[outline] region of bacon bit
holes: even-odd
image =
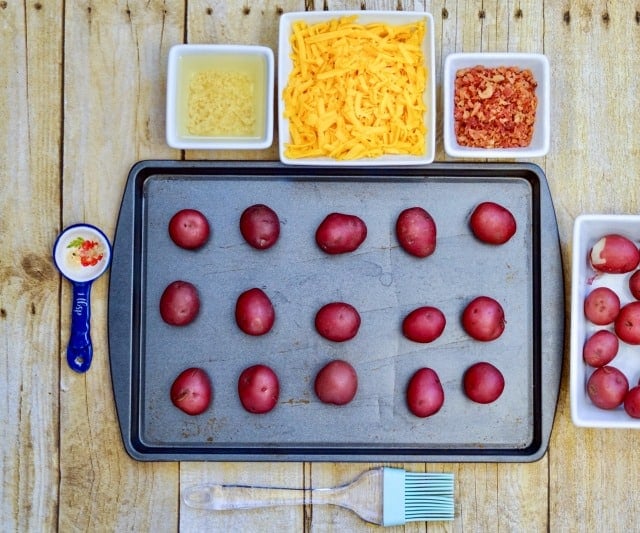
[[[489,68],[479,65],[474,67],[458,70],[456,74],[454,98],[454,110],[455,132],[458,143],[462,146],[485,148],[503,148],[526,147],[531,143],[537,106],[537,98],[535,92],[537,84],[530,69],[523,70],[516,67],[505,67]]]
[[[491,97],[493,95],[494,91],[494,86],[492,85],[488,85],[484,90],[479,93],[479,97],[482,99],[487,99]]]

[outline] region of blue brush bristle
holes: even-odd
[[[454,520],[454,475],[450,473],[425,473],[405,472],[404,470],[385,467],[383,475],[383,526],[400,525],[412,521],[443,521]]]
[[[454,520],[454,476],[450,473],[421,473],[405,472],[405,521],[440,520]]]

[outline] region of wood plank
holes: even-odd
[[[51,259],[51,248],[59,227],[60,140],[61,122],[62,1],[51,1],[44,4],[2,3],[0,11],[0,40],[3,52],[0,58],[0,137],[4,152],[0,158],[0,174],[2,181],[0,229],[0,358],[3,370],[0,374],[0,423],[3,437],[0,449],[0,471],[2,475],[2,497],[0,504],[3,528],[9,531],[56,530],[58,501],[56,490],[59,478],[58,415],[59,338],[55,334],[59,320],[58,298],[60,279]]]
[[[278,13],[306,8],[359,9],[364,2],[319,0],[236,2],[193,0],[52,1],[45,2],[0,2],[0,38],[4,46],[0,66],[0,137],[6,150],[0,160],[2,183],[0,229],[0,330],[2,360],[0,424],[5,427],[0,458],[3,480],[0,515],[7,530],[101,530],[108,531],[295,530],[312,531],[373,530],[346,510],[310,506],[218,514],[194,512],[179,504],[179,487],[202,481],[250,482],[305,487],[330,485],[350,479],[373,464],[285,463],[136,463],[127,456],[121,444],[110,384],[106,323],[108,276],[94,284],[92,327],[97,359],[87,375],[76,375],[67,368],[64,356],[69,330],[70,289],[53,268],[50,248],[60,227],[81,220],[96,223],[112,237],[125,178],[132,162],[149,157],[227,159],[277,159],[276,143],[266,151],[182,152],[167,148],[164,139],[164,98],[167,48],[186,39],[190,42],[236,42],[266,44],[276,50]],[[569,302],[571,237],[574,217],[585,212],[637,213],[640,169],[637,107],[640,31],[636,4],[630,0],[564,2],[400,1],[402,9],[433,12],[436,25],[436,74],[439,85],[443,60],[450,51],[477,50],[545,51],[551,62],[553,131],[550,156],[537,161],[545,169],[556,204]],[[567,349],[560,399],[548,455],[533,464],[405,464],[405,469],[455,472],[458,516],[451,524],[411,524],[407,531],[628,531],[636,528],[640,504],[633,496],[640,488],[632,469],[638,458],[635,431],[579,429],[570,420]],[[364,1],[366,9],[399,9],[397,0]],[[439,119],[437,158],[443,160]]]
[[[272,47],[277,60],[278,19],[283,12],[305,11],[305,4],[303,0],[239,2],[189,0],[187,14],[187,41],[191,43],[255,44]],[[275,533],[288,530],[303,531],[305,521],[305,506],[217,512],[194,510],[181,503],[180,512],[180,530],[186,533],[206,530],[227,531],[262,531]],[[180,473],[181,487],[210,482],[252,484],[305,488],[303,463],[272,463],[266,462],[244,463],[188,463],[181,463]],[[211,159],[234,160],[277,159],[277,124],[272,147],[266,150],[243,151],[237,150],[205,151],[186,151],[186,159]]]
[[[182,40],[184,15],[183,2],[124,0],[116,2],[68,2],[65,9],[64,134],[63,156],[62,211],[64,225],[83,220],[96,224],[112,237],[128,170],[136,160],[152,157],[176,157],[178,152],[168,149],[164,141],[164,80],[168,47]],[[92,366],[85,375],[74,374],[64,363],[61,372],[61,431],[60,530],[145,531],[171,531],[177,529],[178,465],[174,463],[135,463],[124,451],[117,422],[109,370],[106,323],[108,277],[94,283],[92,294],[92,333],[95,354]],[[62,293],[62,335],[68,335],[69,289],[65,283]]]
[[[372,531],[379,527],[365,522],[352,512],[346,509],[330,506],[311,506],[308,511],[311,531]],[[376,463],[315,463],[308,465],[309,475],[309,488],[315,488],[330,487],[342,485],[356,478],[360,473],[380,465]],[[362,8],[369,10],[394,10],[417,11],[422,12],[426,10],[424,2],[398,1],[368,1],[364,2],[350,1],[328,1],[323,4],[330,10],[358,10]],[[422,531],[425,527],[424,523],[416,522],[397,527],[385,528],[391,531]],[[395,465],[413,471],[424,471],[424,465],[409,464],[407,465]],[[429,525],[429,529],[434,528],[444,527],[442,523]]]
[[[304,11],[306,6],[303,0],[289,0],[277,2],[269,1],[237,2],[190,0],[187,13],[188,21],[187,43],[262,45],[273,49],[277,70],[278,28],[280,15],[285,12]],[[269,149],[244,151],[238,150],[203,150],[186,152],[186,159],[233,160],[278,160],[277,109],[276,107],[273,144]],[[277,73],[276,75],[276,96],[277,94]],[[274,102],[276,106],[277,96]]]
[[[599,1],[545,7],[545,51],[551,60],[554,127],[550,155],[546,159],[546,168],[556,205],[564,258],[568,328],[572,229],[574,218],[581,213],[637,213],[640,166],[637,132],[640,125],[637,109],[637,96],[640,86],[636,73],[640,67],[640,58],[633,52],[640,44],[637,4],[629,1],[615,2]],[[633,472],[638,460],[637,430],[605,430],[576,428],[571,422],[569,395],[569,354],[567,349],[561,393],[549,454],[550,466],[550,530],[555,531],[628,531],[636,529],[640,503],[633,495],[640,491],[640,480]]]
[[[500,529],[513,530],[544,531],[547,525],[548,493],[547,481],[548,477],[548,454],[539,461],[527,464],[502,463],[498,467],[499,496],[498,501],[498,523]],[[543,53],[543,43],[544,13],[541,4],[529,6],[526,11],[522,9],[520,2],[516,1],[498,2],[487,10],[487,3],[483,4],[484,14],[483,25],[492,20],[490,34],[492,38],[486,42],[487,51],[530,52]],[[540,162],[544,171],[544,161]]]
[[[372,531],[379,527],[365,522],[349,510],[332,506],[311,506],[308,510],[310,531]],[[313,463],[308,466],[309,472],[309,488],[332,487],[342,485],[356,478],[360,473],[380,465],[371,463]],[[372,10],[392,10],[425,11],[425,6],[423,2],[398,1],[328,1],[323,2],[327,10],[357,10],[361,9]],[[408,523],[404,526],[385,528],[391,531],[424,531],[424,523]],[[396,465],[414,471],[423,471],[423,465]]]
[[[548,459],[545,455],[540,461],[529,464],[492,464],[458,465],[456,474],[458,481],[456,497],[458,513],[456,523],[452,526],[477,531],[490,530],[496,527],[507,530],[540,531],[546,529]],[[540,28],[544,27],[544,15],[541,5],[523,6],[522,2],[493,2],[479,1],[467,3],[460,7],[457,3],[443,2],[433,6],[436,27],[437,49],[440,55],[436,60],[438,67],[438,85],[441,86],[442,66],[447,55],[454,52],[479,51],[543,52],[543,43]],[[442,146],[441,133],[438,138],[440,157],[446,159]],[[441,132],[441,117],[437,129]]]
[[[184,533],[206,531],[260,531],[278,533],[284,531],[303,531],[305,520],[305,506],[284,506],[256,509],[241,509],[230,511],[214,511],[193,509],[181,502],[180,513],[180,531]],[[180,484],[183,489],[197,485],[210,483],[249,485],[267,487],[279,487],[305,489],[304,471],[301,463],[239,462],[227,462],[219,463],[207,462],[205,463],[181,463],[180,476]]]

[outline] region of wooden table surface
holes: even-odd
[[[344,482],[370,465],[315,463],[142,463],[130,459],[123,447],[117,422],[110,376],[107,339],[108,275],[95,282],[92,294],[92,333],[95,349],[94,364],[85,375],[69,370],[65,358],[70,322],[70,286],[55,271],[50,252],[57,233],[68,224],[84,221],[99,225],[112,238],[127,172],[140,159],[277,159],[276,143],[268,150],[252,152],[183,152],[167,147],[164,134],[165,77],[168,48],[177,43],[251,43],[276,47],[278,22],[281,13],[309,9],[404,9],[434,13],[437,84],[446,54],[456,51],[517,51],[546,53],[552,66],[552,137],[549,155],[536,161],[547,174],[557,213],[564,266],[568,310],[572,224],[578,213],[636,213],[640,180],[638,95],[640,91],[640,14],[637,2],[528,0],[315,2],[311,0],[252,1],[194,0],[7,0],[0,2],[0,135],[3,147],[0,157],[0,288],[0,405],[2,485],[0,515],[4,531],[350,531],[375,529],[340,508],[307,506],[221,513],[196,512],[180,504],[180,488],[199,480],[317,486]],[[567,342],[560,395],[550,445],[543,459],[533,463],[407,464],[406,469],[455,472],[457,515],[453,523],[410,524],[409,531],[634,531],[640,512],[637,432],[630,430],[593,430],[574,427],[570,419]],[[446,160],[439,132],[437,160]]]

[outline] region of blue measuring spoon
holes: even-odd
[[[70,340],[67,347],[67,361],[71,369],[79,373],[86,372],[90,367],[93,355],[93,349],[90,333],[90,295],[92,283],[108,269],[111,260],[112,248],[108,239],[102,231],[96,227],[88,224],[76,224],[66,228],[56,239],[53,250],[54,263],[62,275],[72,284],[73,292]]]

